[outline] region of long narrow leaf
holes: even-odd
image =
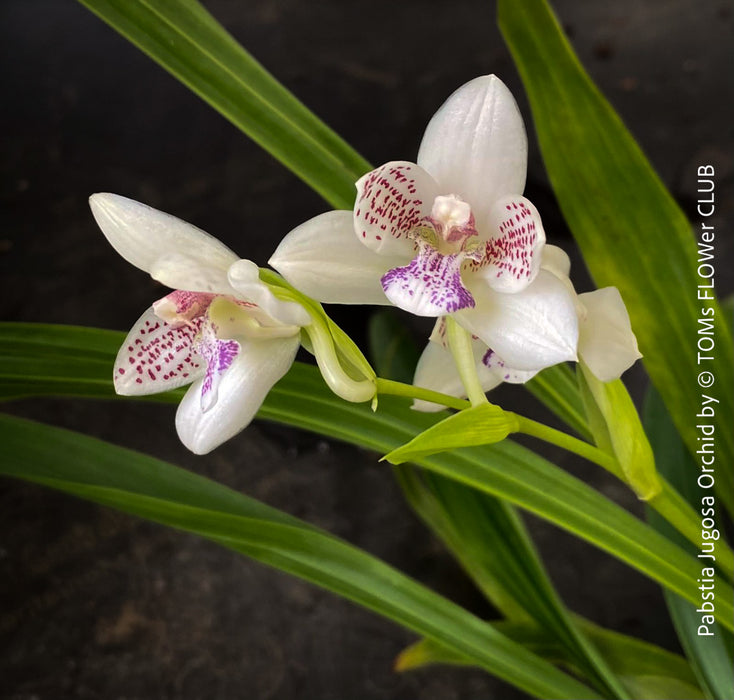
[[[707,590],[701,590],[696,606],[667,591],[665,597],[680,641],[709,698],[715,699],[734,696],[734,640],[731,634],[717,625],[704,624],[703,616],[709,614],[705,612],[704,603],[709,607],[717,606],[720,592],[707,583],[702,583]],[[692,476],[692,459],[685,449],[659,395],[653,390],[647,396],[644,415],[645,425],[662,472],[689,502],[700,509],[704,507],[701,498],[712,496],[699,488]],[[697,551],[654,511],[648,510],[648,519],[655,528],[687,549],[694,555],[706,554],[701,560],[701,569],[715,564],[709,551]],[[714,507],[707,515],[713,525],[709,530],[719,529],[721,513]],[[719,542],[708,540],[714,544],[714,556]],[[706,578],[701,570],[699,578]],[[702,596],[704,592],[708,595],[705,601]]]
[[[698,252],[691,226],[618,116],[584,71],[545,0],[499,0],[498,13],[500,28],[517,65],[530,100],[534,122],[548,175],[562,210],[597,286],[617,285],[627,305],[647,368],[690,452],[698,450],[696,421],[691,420],[692,410],[701,404],[701,391],[695,379],[702,369],[711,370],[716,378],[718,404],[715,422],[719,453],[718,483],[720,497],[734,513],[734,414],[734,348],[717,302],[704,303],[713,310],[716,327],[716,360],[704,367],[697,366],[696,346],[701,303],[697,299],[698,279]]]
[[[573,371],[565,364],[560,364],[555,366],[545,369],[525,384],[526,389],[584,439],[591,440],[591,433],[588,426],[583,403]]]
[[[470,657],[475,664],[538,697],[569,698],[598,697],[586,687],[494,630],[491,626],[370,555],[330,535],[203,478],[196,477],[163,462],[75,433],[7,416],[0,416],[0,433],[6,457],[0,468],[0,473],[46,485],[92,501],[200,535],[343,596]]]
[[[612,669],[622,680],[633,697],[637,700],[704,700],[704,696],[690,667],[682,657],[640,640],[604,629],[578,616],[575,621],[604,654]],[[558,643],[536,627],[521,623],[507,621],[494,623],[495,628],[550,661],[566,666],[573,666],[573,662]],[[400,670],[407,670],[431,664],[467,665],[468,661],[426,638],[402,651],[395,665]]]
[[[605,550],[691,602],[697,602],[699,593],[694,582],[700,575],[700,567],[696,560],[666,538],[580,481],[531,451],[509,440],[496,445],[466,449],[424,458],[417,462],[421,467],[508,501],[541,517]],[[270,393],[259,413],[260,417],[309,430],[371,449],[383,454],[404,443],[436,421],[435,416],[410,411],[405,400],[382,397],[378,412],[373,412],[368,405],[346,403],[328,392],[316,368],[297,364]],[[47,374],[45,358],[38,357],[33,369],[27,366],[29,359],[23,354],[28,344],[23,340],[24,328],[32,328],[36,342],[44,331],[50,342],[50,358],[57,344],[53,336],[62,335],[64,349],[72,344],[75,329],[64,327],[4,324],[0,328],[0,397],[63,394],[62,387],[74,394],[72,377]],[[717,588],[723,598],[715,613],[721,625],[734,629],[734,592],[726,582],[717,579]],[[110,375],[101,372],[96,382],[99,397],[110,397],[112,393]],[[86,378],[80,393],[92,396],[92,381]],[[23,372],[18,375],[16,361],[21,363]],[[172,397],[160,396],[161,400],[170,401]],[[81,345],[78,357],[83,357],[84,351]]]
[[[596,688],[615,697],[625,697],[625,691],[604,660],[577,627],[555,591],[521,518],[510,504],[445,477],[402,465],[395,468],[396,477],[409,503],[426,524],[446,545],[478,587],[506,618],[516,621],[530,621],[544,629],[561,644]],[[388,309],[376,313],[371,319],[369,338],[374,367],[381,377],[411,383],[418,357],[416,346],[393,311]],[[571,396],[580,397],[573,381]]]
[[[371,166],[301,103],[240,46],[196,0],[79,0],[87,7],[161,65],[301,178],[336,208],[351,208],[354,198],[354,183]]]

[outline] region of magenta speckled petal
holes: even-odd
[[[531,371],[517,370],[509,367],[492,349],[488,348],[482,357],[482,364],[494,374],[498,381],[519,384],[527,382],[537,374],[537,371]]]
[[[405,161],[392,161],[366,174],[356,183],[357,197],[354,209],[354,229],[359,240],[370,249],[382,255],[413,255],[414,245],[407,235],[414,229],[430,214],[435,197],[440,194],[437,183],[431,176],[416,164]]]
[[[189,383],[200,377],[204,370],[204,364],[194,351],[192,345],[201,324],[201,317],[188,323],[171,325],[157,317],[151,307],[143,315],[130,331],[118,354],[114,368],[114,382],[116,393],[123,395],[143,395],[167,391]]]
[[[464,285],[461,279],[461,265],[464,258],[463,254],[444,255],[429,245],[422,244],[418,255],[408,266],[393,268],[382,277],[382,286],[386,296],[395,305],[407,311],[420,316],[434,317],[452,313],[462,309],[473,307],[475,303],[471,294]]]
[[[236,340],[226,339],[218,339],[215,327],[208,319],[202,325],[201,331],[194,342],[194,349],[206,362],[206,370],[201,389],[201,408],[205,413],[217,402],[219,385],[223,375],[230,367],[240,352],[240,345]]]
[[[504,197],[496,202],[490,213],[488,229],[490,235],[486,242],[483,260],[477,265],[479,273],[495,291],[507,293],[515,293],[527,287],[534,279],[540,267],[541,256],[545,240],[545,235],[541,220],[536,208],[529,200],[518,195]]]

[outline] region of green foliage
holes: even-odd
[[[734,639],[731,633],[716,624],[706,626],[709,633],[699,637],[698,630],[702,622],[702,613],[695,612],[704,602],[699,591],[697,604],[693,604],[668,591],[664,591],[667,604],[680,641],[708,698],[714,699],[734,697],[734,669],[731,664],[734,657]],[[702,501],[702,497],[712,497],[712,491],[700,489],[696,483],[699,472],[696,464],[684,446],[659,395],[653,389],[647,396],[644,416],[646,428],[662,472],[700,514],[703,507],[708,508]],[[669,524],[654,511],[648,509],[648,519],[656,529],[678,543],[693,555],[697,555],[703,551],[693,546],[672,529]],[[713,515],[707,512],[707,517],[711,516],[717,529],[721,528],[722,509],[715,506]],[[702,569],[715,564],[710,559],[701,559],[698,577],[703,578]],[[721,590],[704,583],[715,595],[714,604],[719,605]],[[716,543],[716,557],[724,544],[723,537]],[[702,522],[699,539],[703,541]]]
[[[577,616],[574,621],[602,653],[614,673],[619,677],[631,696],[638,700],[703,700],[704,696],[697,684],[696,678],[684,658],[651,644],[602,628]],[[523,622],[503,621],[494,624],[495,628],[515,641],[522,644],[544,658],[554,663],[573,668],[574,664],[554,638],[536,627]],[[424,639],[402,651],[395,665],[401,672],[431,664],[468,665],[468,660],[428,639]]]
[[[449,417],[432,426],[405,444],[385,455],[384,459],[392,464],[399,464],[409,461],[413,461],[429,455],[463,447],[492,444],[504,440],[508,435],[517,430],[517,421],[514,416],[493,404],[485,403],[464,410]]]
[[[696,357],[697,325],[700,304],[696,300],[698,255],[691,226],[622,122],[583,69],[545,0],[499,0],[498,21],[529,96],[535,128],[548,175],[563,213],[597,286],[618,286],[626,305],[648,370],[690,452],[697,449],[695,422],[691,420],[691,408],[701,404]],[[734,348],[720,309],[714,304],[717,332],[717,358],[711,367],[720,390],[716,421],[721,463],[719,495],[734,512],[734,418]]]
[[[507,440],[498,444],[425,457],[416,461],[421,467],[514,504],[569,531],[612,554],[693,603],[699,592],[690,588],[701,570],[695,559],[657,532],[577,479],[526,448]],[[435,416],[410,411],[405,400],[382,397],[376,413],[368,405],[346,403],[327,391],[317,369],[296,362],[290,372],[272,389],[258,416],[350,442],[383,454],[403,444],[435,423]],[[91,329],[29,324],[0,324],[0,398],[48,395],[78,395],[111,398],[113,394],[110,372],[115,352],[110,353],[106,367],[102,361],[88,367],[84,365]],[[731,587],[722,580],[717,581],[722,597],[716,616],[727,629],[734,627]],[[81,382],[77,385],[69,367],[84,367]],[[147,400],[174,401],[179,395],[153,395]],[[99,331],[103,336],[96,345],[110,341],[110,331]],[[69,366],[59,362],[59,351],[65,359],[76,358]],[[92,354],[99,361],[99,349]]]
[[[80,497],[204,537],[257,560],[321,586],[458,651],[484,669],[538,697],[561,698],[598,697],[586,687],[494,630],[491,626],[375,558],[318,529],[210,481],[188,473],[164,462],[79,434],[7,416],[0,416],[0,433],[5,453],[0,474],[36,482]]]
[[[157,62],[301,178],[335,208],[351,208],[355,196],[354,183],[371,166],[276,80],[195,0],[79,0],[87,7]]]

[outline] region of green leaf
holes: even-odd
[[[300,102],[239,45],[201,5],[193,0],[79,0],[88,8],[153,59],[307,183],[335,208],[351,209],[355,194],[354,183],[371,166]]]
[[[702,606],[701,590],[696,606],[667,591],[663,591],[680,641],[708,697],[713,699],[734,697],[734,637],[719,624],[707,625],[712,635],[698,636],[698,629],[702,622],[702,614],[695,611]],[[702,503],[702,498],[714,496],[709,489],[700,489],[697,483],[699,471],[694,461],[686,450],[659,395],[652,389],[647,396],[644,417],[646,427],[662,473],[699,512],[708,506]],[[648,519],[655,528],[687,549],[694,555],[710,553],[694,547],[673,530],[668,523],[652,510],[648,510]],[[717,528],[721,528],[721,508],[714,506],[713,520]],[[712,564],[711,560],[705,558],[700,560],[699,577],[703,577],[701,569]],[[716,587],[714,601],[717,606],[721,592]],[[714,545],[723,544],[723,537]]]
[[[618,675],[632,696],[638,700],[698,700],[704,697],[688,664],[683,658],[649,643],[599,627],[578,616],[575,621],[603,654],[614,673]],[[559,645],[546,633],[534,626],[526,623],[500,621],[492,623],[497,630],[551,662],[573,667],[573,662]],[[429,639],[423,639],[407,648],[398,656],[395,666],[398,671],[405,671],[436,663],[456,665],[468,665],[467,659]]]
[[[420,473],[409,464],[395,467],[396,477],[408,502],[433,532],[441,539],[482,592],[505,616],[514,620],[534,621],[562,644],[597,689],[619,697],[619,682],[610,671],[603,659],[576,627],[552,585],[521,519],[510,504],[447,478],[424,471]],[[371,319],[369,333],[371,354],[380,375],[396,381],[411,381],[418,358],[418,351],[410,335],[393,308],[376,312]],[[572,387],[578,397],[574,381]]]
[[[509,504],[444,477],[428,472],[419,473],[409,465],[396,468],[398,480],[411,506],[444,542],[479,588],[506,616],[516,622],[532,623],[535,628],[544,630],[544,640],[552,639],[575,663],[577,669],[602,693],[610,693],[615,697],[626,697],[625,693],[604,659],[577,626],[555,591],[519,516]],[[551,659],[534,647],[534,652]],[[397,665],[409,660],[398,658]]]
[[[439,454],[417,460],[421,467],[510,502],[572,533],[610,553],[691,602],[697,601],[698,592],[693,585],[700,572],[699,564],[679,547],[579,480],[524,447],[507,440],[495,445],[462,449],[450,454]],[[260,410],[259,417],[283,423],[349,442],[383,454],[403,444],[433,424],[435,416],[411,411],[406,400],[382,397],[376,414],[367,405],[345,403],[329,392],[315,368],[296,363],[288,374],[273,388]],[[76,385],[73,377],[58,373],[58,365],[51,361],[60,346],[67,355],[76,342],[75,356],[82,360],[85,355],[84,341],[77,339],[78,328],[29,324],[0,324],[0,398],[48,395],[94,395],[104,398],[112,396],[110,372],[115,354],[110,353],[108,371],[95,370],[97,375]],[[716,614],[723,626],[734,629],[734,592],[726,582],[716,579],[722,598]],[[34,341],[36,361],[29,367],[27,353]],[[176,397],[164,394],[149,399],[169,402]],[[49,345],[47,357],[42,357],[46,341]],[[85,339],[90,329],[83,329]],[[125,334],[118,334],[120,344]]]
[[[584,404],[580,395],[574,373],[567,364],[560,364],[545,369],[525,384],[526,389],[577,433],[580,437],[590,441],[592,437],[584,408]]]
[[[314,527],[204,479],[157,460],[82,435],[7,416],[0,416],[0,433],[6,457],[0,468],[0,473],[39,483],[122,511],[203,536],[229,548],[321,586],[458,651],[484,669],[538,697],[570,698],[597,697],[592,691],[502,635],[471,614],[370,555]]]
[[[618,116],[584,71],[545,0],[499,0],[498,22],[521,76],[530,101],[535,128],[548,174],[560,206],[597,286],[616,285],[625,301],[648,370],[690,452],[696,453],[698,436],[691,411],[702,402],[696,378],[702,368],[714,372],[719,401],[716,420],[720,454],[719,496],[734,513],[734,373],[734,348],[717,303],[696,300],[698,252],[691,226]],[[716,360],[704,367],[697,366],[696,347],[699,318],[703,304],[715,310]]]
[[[407,443],[385,455],[383,459],[393,464],[399,464],[437,453],[464,447],[490,444],[502,441],[510,434],[518,429],[517,421],[514,415],[493,404],[485,403],[471,407],[442,420],[421,433]]]

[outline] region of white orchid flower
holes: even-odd
[[[393,160],[359,179],[354,211],[333,211],[314,218],[292,231],[282,242],[269,262],[295,287],[324,303],[393,304],[419,316],[450,316],[521,371],[534,371],[576,357],[578,323],[572,294],[556,276],[539,268],[545,236],[537,210],[522,194],[526,180],[527,140],[522,118],[509,89],[494,75],[472,80],[456,91],[430,120],[415,163]]]
[[[104,235],[122,257],[174,291],[155,302],[134,325],[119,352],[114,367],[114,386],[119,395],[143,395],[166,391],[191,383],[176,413],[176,430],[183,444],[196,454],[205,454],[242,430],[253,418],[270,389],[289,369],[299,348],[301,327],[310,324],[310,315],[297,303],[279,300],[259,278],[256,264],[240,258],[215,238],[188,223],[125,197],[105,193],[90,196],[91,210]]]
[[[608,287],[577,295],[569,278],[570,261],[566,253],[556,246],[546,245],[543,251],[541,269],[559,279],[576,297],[576,309],[579,325],[578,354],[581,360],[600,381],[608,382],[618,378],[641,357],[626,307],[616,287]],[[466,395],[461,379],[445,340],[445,324],[439,320],[427,346],[419,359],[414,378],[414,385],[458,397]],[[501,383],[525,383],[538,372],[519,370],[511,366],[482,340],[473,336],[472,347],[478,376],[484,391],[489,391]],[[413,407],[417,410],[430,412],[441,410],[443,406],[424,401],[415,401]]]

